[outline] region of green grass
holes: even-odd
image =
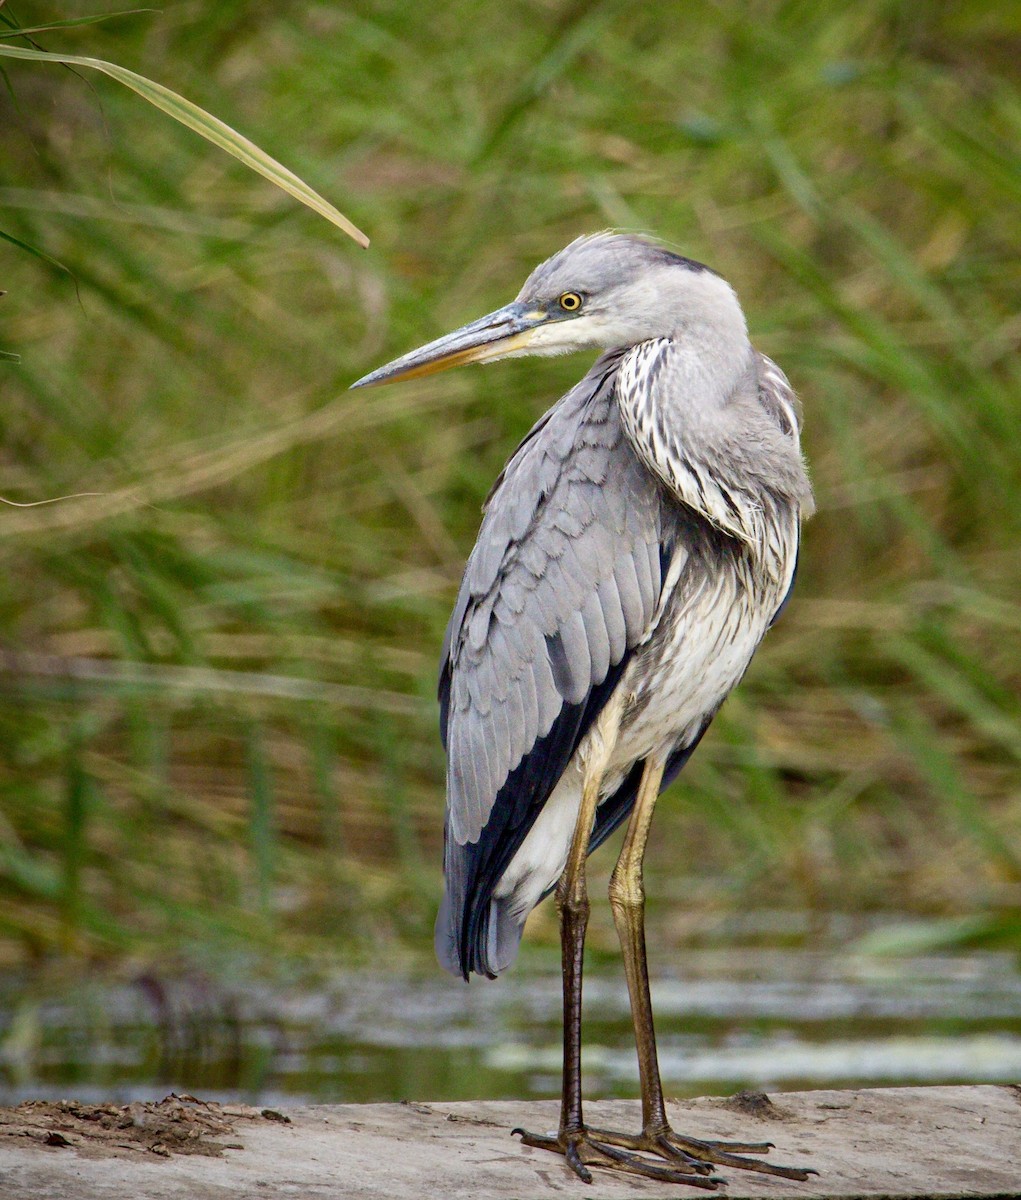
[[[5,61],[0,229],[49,258],[3,243],[0,347],[21,362],[2,362],[3,497],[21,503],[77,496],[41,507],[0,509],[0,958],[208,952],[240,942],[269,953],[427,945],[438,885],[443,773],[433,703],[435,656],[483,495],[519,435],[586,367],[583,359],[513,362],[374,393],[345,393],[364,371],[512,297],[530,267],[579,233],[610,225],[656,232],[730,278],[742,296],[757,343],[781,362],[801,392],[820,512],[806,532],[798,596],[658,817],[652,890],[677,897],[705,929],[735,904],[890,907],[948,920],[963,913],[1020,940],[1021,505],[1018,206],[1021,199],[1019,26],[1008,5],[881,3],[407,5],[381,2],[350,5],[175,4],[165,11],[36,35],[44,49],[113,61],[184,93],[287,164],[372,236],[368,252],[112,83],[39,63]],[[25,27],[96,13],[96,6],[17,3],[12,12]]]

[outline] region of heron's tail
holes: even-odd
[[[467,847],[458,846],[448,834],[446,854],[446,889],[436,919],[434,943],[438,960],[445,969],[467,980],[471,973],[493,978],[510,966],[516,958],[527,913],[514,912],[513,896],[493,897],[483,901],[477,912],[465,893],[463,861]]]

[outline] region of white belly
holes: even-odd
[[[645,646],[637,651],[624,676],[625,711],[610,768],[625,771],[635,762],[653,755],[665,757],[675,746],[689,742],[741,679],[781,600],[770,587],[768,595],[753,595],[740,586],[735,576],[729,573],[703,585],[691,595],[679,595],[667,606],[659,629]]]
[[[740,570],[725,571],[715,578],[679,583],[664,606],[658,625],[644,645],[636,651],[613,698],[622,702],[622,720],[601,787],[601,799],[614,794],[634,764],[653,755],[664,758],[675,748],[690,743],[743,676],[758,645],[789,587],[794,561],[775,584],[752,591]],[[509,898],[513,912],[523,918],[555,883],[564,869],[581,802],[583,768],[591,750],[586,736],[493,893],[497,899]]]

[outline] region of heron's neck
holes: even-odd
[[[753,354],[743,313],[733,291],[727,283],[717,276],[707,273],[689,279],[684,298],[685,303],[677,307],[675,320],[666,335],[674,346],[673,367],[678,373],[679,395],[691,398],[694,407],[704,413],[725,404],[748,378]]]
[[[688,328],[681,337],[673,336],[668,339],[673,349],[671,366],[675,391],[671,399],[685,409],[684,418],[689,427],[703,423],[728,404],[735,395],[749,385],[753,376],[753,350],[746,336],[730,341],[721,340],[717,329],[698,330]]]

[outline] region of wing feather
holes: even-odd
[[[611,659],[609,637],[598,597],[598,592],[593,591],[586,601],[582,613],[588,647],[591,659],[591,683],[596,684],[602,683],[609,669]]]
[[[620,661],[627,647],[627,627],[616,583],[611,574],[600,579],[597,586],[599,599],[610,642],[612,661]]]
[[[460,841],[475,825],[480,824],[479,799],[488,783],[484,776],[479,778],[479,754],[467,752],[466,728],[463,723],[455,721],[448,735],[448,804],[451,833],[456,841]]]
[[[531,658],[523,666],[518,681],[518,693],[520,697],[522,734],[523,741],[529,745],[533,745],[539,734],[540,723],[539,702],[537,693],[535,672]]]
[[[648,623],[648,617],[635,565],[635,555],[623,554],[617,557],[614,566],[613,580],[615,584],[625,625],[627,643],[632,646],[640,639]]]
[[[584,622],[580,612],[574,611],[564,620],[559,631],[548,640],[555,679],[558,688],[566,703],[576,705],[581,703],[587,695],[592,683],[591,674],[592,666]]]
[[[544,654],[533,661],[532,667],[539,710],[539,726],[538,735],[540,739],[548,735],[563,706],[562,699],[557,691],[548,655]]]

